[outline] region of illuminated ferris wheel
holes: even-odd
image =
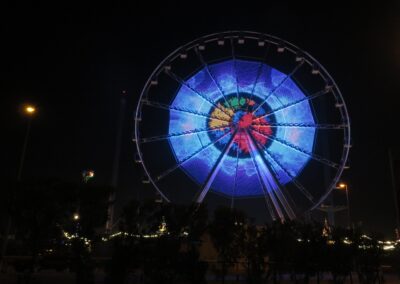
[[[137,147],[137,159],[143,166],[147,181],[153,185],[166,202],[192,202],[201,203],[211,196],[223,197],[232,207],[245,200],[261,200],[271,220],[295,219],[307,211],[317,207],[336,185],[346,165],[350,144],[350,124],[346,106],[337,85],[322,65],[306,52],[286,41],[269,35],[252,32],[235,31],[214,34],[197,39],[177,49],[162,61],[150,76],[141,93],[135,116],[135,139]]]

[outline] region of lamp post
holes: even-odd
[[[35,106],[30,104],[27,104],[22,107],[23,116],[27,117],[28,121],[22,150],[21,155],[20,162],[17,175],[17,181],[20,182],[22,178],[22,174],[25,158],[29,137],[31,125],[31,121],[35,114],[36,114],[37,110]],[[1,247],[0,262],[0,274],[2,270],[4,263],[4,259],[6,255],[8,245],[8,241],[12,224],[12,220],[11,213],[8,213],[5,229],[3,236],[3,239]],[[17,194],[14,191],[13,194]]]
[[[341,190],[345,190],[346,196],[347,210],[347,214],[348,225],[349,229],[351,225],[350,210],[349,198],[348,189],[348,185],[345,183],[342,182],[338,184],[337,188]]]
[[[24,115],[28,118],[28,123],[27,127],[23,146],[21,156],[20,163],[17,176],[17,180],[20,181],[22,176],[22,174],[25,158],[26,151],[29,138],[30,131],[31,125],[31,121],[37,111],[35,106],[31,105],[28,104],[23,107],[23,111]]]

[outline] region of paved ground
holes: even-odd
[[[75,274],[68,272],[58,272],[52,270],[42,271],[34,274],[31,284],[51,284],[55,283],[60,284],[75,284]],[[0,276],[0,284],[18,284],[24,282],[18,282],[18,275],[14,273],[9,273],[5,274],[3,272]],[[384,274],[384,284],[400,284],[400,279],[396,275],[392,274]],[[95,284],[103,284],[104,274],[102,271],[96,271],[95,276]],[[245,280],[237,281],[236,277],[228,277],[226,283],[245,283]],[[326,279],[320,282],[322,284],[332,283],[327,274]],[[217,284],[215,283],[219,283],[211,279],[215,278],[211,276],[209,277],[210,281],[208,283]],[[358,284],[356,275],[353,275],[353,283]],[[133,277],[126,283],[137,283]],[[292,283],[289,279],[281,282],[283,284]],[[312,284],[316,283],[315,278],[309,283]],[[349,279],[346,283],[350,283]]]

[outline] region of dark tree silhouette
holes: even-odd
[[[79,206],[79,221],[72,220],[71,216],[62,224],[63,228],[73,232],[78,236],[71,241],[71,269],[76,272],[76,283],[79,284],[94,283],[94,277],[93,272],[94,264],[91,255],[90,250],[94,249],[94,244],[98,236],[95,229],[99,229],[102,232],[107,219],[108,196],[113,189],[111,187],[94,185],[90,183],[84,183],[86,184],[75,186],[75,193],[78,201],[76,202],[74,208],[75,209],[77,203]],[[92,244],[88,245],[86,240],[91,240]]]
[[[242,240],[243,241],[242,248],[242,253],[244,260],[244,264],[246,271],[246,279],[249,284],[254,283],[261,283],[263,275],[265,271],[265,267],[266,263],[265,259],[266,255],[266,248],[264,240],[265,236],[265,230],[258,228],[253,224],[249,224],[244,228],[246,229],[245,236]]]
[[[218,253],[218,270],[223,284],[229,268],[231,268],[238,260],[241,254],[242,245],[245,234],[246,217],[244,213],[236,209],[232,209],[224,207],[220,207],[215,210],[213,219],[209,226],[209,233],[213,244]]]
[[[35,269],[46,263],[42,258],[49,255],[44,251],[59,251],[61,244],[67,241],[64,236],[63,232],[78,233],[78,238],[71,240],[71,266],[77,273],[77,283],[88,283],[88,281],[79,281],[80,275],[90,270],[84,263],[88,261],[90,254],[87,246],[82,238],[95,239],[95,228],[104,224],[106,219],[107,197],[110,191],[110,187],[87,185],[83,187],[76,184],[53,179],[46,180],[34,180],[17,183],[9,204],[9,211],[12,217],[16,238],[24,248],[24,252],[31,255],[27,283]],[[77,225],[72,218],[79,200],[80,206],[79,233],[75,231]],[[65,254],[65,264],[68,256]]]
[[[30,254],[32,258],[29,267],[28,279],[39,263],[39,254],[45,249],[51,247],[54,240],[60,239],[61,233],[59,224],[65,220],[73,202],[74,197],[71,191],[72,184],[51,180],[35,181],[25,182],[17,184],[15,194],[12,217],[16,235],[16,239],[20,240],[27,249],[26,253]]]
[[[142,204],[136,201],[132,201],[125,207],[120,224],[120,228],[123,233],[119,237],[114,239],[114,251],[107,282],[112,283],[124,283],[132,269],[142,272],[143,281],[147,283],[203,283],[207,265],[200,261],[198,249],[200,238],[206,228],[207,220],[206,209],[192,206],[188,207],[180,205],[166,204],[159,204],[152,201],[147,201]]]

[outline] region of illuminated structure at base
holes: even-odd
[[[271,219],[293,219],[310,209],[317,207],[335,185],[345,166],[350,146],[350,126],[346,108],[339,90],[333,80],[321,65],[308,54],[291,44],[275,37],[251,32],[228,32],[208,36],[196,40],[176,50],[159,65],[150,77],[142,92],[135,116],[135,139],[137,143],[137,161],[143,165],[147,181],[151,182],[166,201],[173,201],[181,195],[189,196],[188,201],[202,203],[211,191],[230,199],[232,207],[235,200],[250,198],[263,198]],[[177,172],[184,172],[198,187],[192,186],[184,192],[180,190],[171,190]],[[164,161],[151,156],[166,145],[171,153]],[[154,133],[155,128],[160,132]]]

